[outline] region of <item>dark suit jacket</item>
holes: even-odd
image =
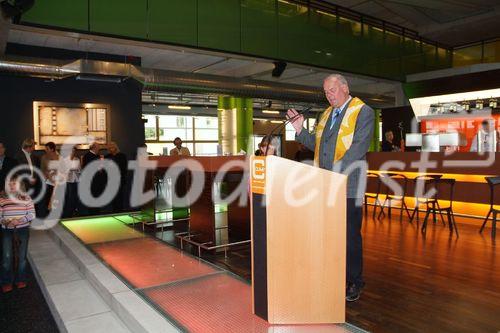
[[[82,169],[83,169],[90,163],[96,160],[99,160],[100,158],[101,157],[89,151],[83,156],[82,161]]]
[[[121,185],[124,185],[126,182],[128,169],[128,165],[127,156],[120,152],[114,155],[108,154],[105,159],[113,160],[111,161],[115,162],[120,171],[120,175]]]
[[[7,156],[5,156],[2,166],[0,170],[0,192],[4,190],[5,186],[4,188],[6,178],[9,173],[17,164],[16,160]]]
[[[25,170],[20,174],[25,174],[29,173],[29,169],[28,165],[29,165],[27,158],[23,151],[21,151],[16,154],[15,158],[17,162],[18,165],[25,165]],[[31,162],[34,168],[40,168],[40,159],[33,153],[31,153],[30,156]],[[36,174],[33,175],[36,177]]]
[[[104,190],[107,180],[105,171],[97,171],[91,183],[91,192],[94,197],[101,195]],[[93,153],[89,151],[83,156],[82,161],[82,171],[84,171],[87,166],[93,161],[100,160],[100,156]],[[82,184],[82,186],[88,186],[88,184]]]
[[[362,198],[366,187],[366,171],[359,168],[349,169],[354,164],[353,168],[357,166],[356,162],[366,160],[366,154],[370,145],[374,129],[374,120],[375,118],[373,109],[366,105],[363,106],[359,114],[356,122],[354,135],[351,147],[347,151],[343,158],[337,163],[341,170],[337,170],[337,166],[333,162],[335,152],[337,137],[346,110],[348,106],[347,104],[342,111],[336,122],[330,130],[331,116],[326,125],[321,138],[319,155],[319,167],[328,170],[334,170],[348,175],[347,190],[347,198]],[[316,142],[314,133],[310,133],[306,129],[302,129],[301,133],[295,139],[314,152]]]

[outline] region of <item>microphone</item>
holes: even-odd
[[[309,107],[299,112],[294,116],[290,118],[287,118],[286,121],[281,124],[280,124],[273,129],[266,137],[270,138],[269,139],[269,142],[266,148],[265,154],[267,157],[267,153],[273,136],[276,131],[280,130],[289,123],[297,118],[301,115],[304,115],[304,118],[306,118],[309,112],[312,108],[313,107]]]

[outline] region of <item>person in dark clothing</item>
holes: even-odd
[[[313,161],[314,159],[314,152],[310,150],[304,145],[300,143],[299,144],[299,149],[296,153],[294,159],[294,160],[298,162],[309,161]]]
[[[382,151],[385,152],[395,152],[400,151],[400,148],[396,145],[393,143],[394,139],[394,135],[392,131],[390,130],[385,132],[385,139],[382,143]]]
[[[7,156],[6,155],[6,149],[4,143],[0,142],[0,192],[4,191],[6,178],[12,169],[14,169],[17,164],[16,160]]]
[[[114,142],[109,142],[108,149],[109,153],[105,158],[114,162],[120,171],[120,186],[118,191],[115,197],[112,202],[112,208],[114,213],[123,211],[124,207],[125,193],[127,181],[128,162],[127,157],[124,153],[120,152],[118,145]]]
[[[90,184],[91,192],[92,196],[96,198],[100,196],[103,192],[105,188],[107,179],[106,174],[104,170],[99,170],[94,176]],[[82,173],[88,165],[93,162],[102,158],[99,154],[100,146],[98,143],[95,142],[90,145],[89,150],[82,158]],[[101,207],[86,207],[90,215],[97,215],[101,213]],[[79,186],[86,186],[90,185],[80,181]]]

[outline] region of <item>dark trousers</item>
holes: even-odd
[[[49,209],[50,204],[51,206],[51,201],[54,190],[54,186],[48,184],[44,184],[46,185],[46,191],[42,200],[43,205],[42,203],[41,211],[39,212],[39,216],[42,217],[46,217],[48,216],[51,209],[52,208]]]
[[[346,258],[347,264],[347,274],[346,278],[348,283],[353,283],[359,286],[363,286],[364,285],[362,274],[363,264],[362,241],[361,233],[362,217],[362,206],[356,206],[357,199],[353,198],[347,198],[347,254]]]
[[[64,204],[63,213],[63,218],[70,218],[74,216],[78,207],[78,183],[66,183],[66,188]]]
[[[29,237],[29,227],[26,227],[18,229],[2,229],[2,256],[1,279],[1,284],[3,285],[21,282],[26,282],[26,259]],[[18,264],[17,271],[14,271],[14,255],[13,251],[14,235],[15,234],[19,242],[18,249],[17,247]]]

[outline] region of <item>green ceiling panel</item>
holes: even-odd
[[[277,13],[276,12],[277,0],[241,0],[241,51],[245,53],[269,57],[277,57],[278,51]]]
[[[88,30],[88,0],[44,0],[40,1],[35,1],[34,6],[26,13],[22,17],[22,22],[63,28],[84,31]]]
[[[149,39],[156,41],[161,41],[192,46],[197,46],[197,0],[149,0]]]
[[[147,0],[90,0],[90,30],[93,32],[144,39],[147,39]]]
[[[198,0],[198,45],[201,47],[237,52],[241,52],[241,31],[240,8],[240,0]]]

